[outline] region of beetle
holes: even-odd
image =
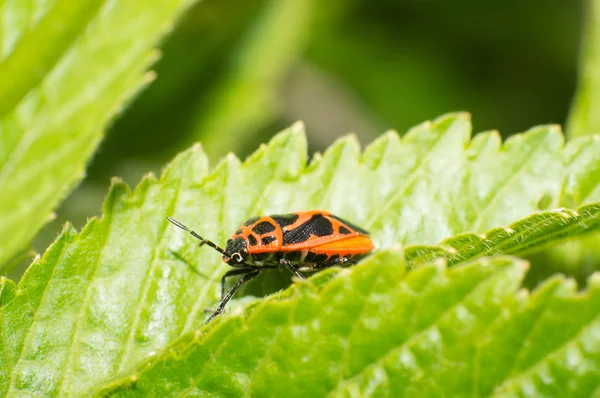
[[[226,305],[240,287],[245,283],[257,277],[263,270],[283,267],[300,279],[306,279],[300,271],[314,271],[338,265],[352,265],[374,249],[374,245],[367,231],[326,211],[314,210],[249,218],[240,226],[226,243],[225,249],[204,238],[178,221],[170,217],[166,217],[168,221],[200,240],[200,247],[206,244],[221,253],[223,261],[233,268],[224,274],[221,280],[221,301],[206,321],[207,324],[223,312]],[[243,275],[226,295],[225,293],[226,279],[238,275]]]

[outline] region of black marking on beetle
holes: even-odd
[[[302,255],[302,252],[300,251],[293,251],[291,252],[286,252],[285,255],[285,259],[287,259],[289,261],[294,262],[299,261]]]
[[[299,214],[295,214],[291,213],[293,214],[285,214],[271,215],[270,217],[282,228],[283,228],[296,222],[299,217]]]
[[[273,236],[266,236],[261,239],[261,244],[264,245],[268,245],[277,239]]]
[[[240,236],[239,236],[234,239],[228,239],[226,245],[225,252],[227,256],[231,256],[235,253],[241,253],[246,252],[247,254],[247,244],[245,239]]]
[[[328,261],[331,261],[336,260],[341,257],[340,256],[339,254],[335,254],[333,255],[330,257],[329,257]]]
[[[265,261],[273,257],[273,253],[266,252],[264,253],[257,253],[252,255],[254,261]]]
[[[267,221],[262,221],[253,227],[252,230],[254,232],[258,235],[262,235],[275,231],[276,227],[274,225]]]
[[[364,235],[369,235],[369,232],[339,217],[330,214],[329,217],[331,217],[337,220],[351,228],[357,232]]]
[[[292,230],[283,232],[283,245],[286,245],[305,242],[313,235],[320,237],[334,234],[332,222],[326,218],[321,214],[314,214],[309,220]]]
[[[345,234],[350,234],[351,232],[351,230],[350,230],[344,226],[343,225],[339,227],[339,233],[342,234],[347,235]]]
[[[250,218],[244,222],[244,226],[250,226],[252,225],[261,218],[259,217],[252,217]]]
[[[247,239],[248,237],[249,244],[252,246],[256,246],[257,244],[257,239],[252,234],[248,234]]]
[[[239,235],[242,234],[242,230],[240,227],[237,231],[236,229],[235,235]]]
[[[304,261],[310,263],[320,263],[326,261],[328,258],[327,254],[317,254],[313,252],[308,252],[306,257]]]

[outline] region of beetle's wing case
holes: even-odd
[[[368,236],[368,232],[338,217],[326,212],[316,211],[294,213],[299,216],[294,223],[282,227],[282,243],[280,251],[292,251],[305,249],[320,246],[328,243],[346,240],[362,236],[369,240]]]

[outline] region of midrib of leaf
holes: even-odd
[[[535,247],[538,243],[552,241],[554,237],[568,236],[570,231],[574,230],[581,227],[580,223],[592,220],[597,222],[600,214],[597,211],[595,214],[591,214],[587,217],[579,218],[576,223],[574,220],[568,227],[559,229],[555,232],[551,232],[537,238],[531,239],[527,239],[528,246],[531,247]],[[516,250],[501,250],[511,243],[518,242],[520,238],[524,237],[526,231],[522,232],[512,236],[510,240],[506,240],[494,245],[482,245],[479,254],[487,252],[487,254],[510,253],[510,254],[525,251],[528,247],[516,247]],[[540,220],[540,222],[532,225],[527,229],[534,230],[547,224],[547,220]],[[578,214],[571,217],[567,212],[565,218],[571,220],[577,216],[579,216],[578,212],[573,212]],[[463,258],[462,261],[467,260],[467,258]],[[599,202],[596,206],[600,205]]]
[[[600,221],[600,202],[591,202],[575,210],[561,209],[550,211],[540,212],[503,228],[496,228],[483,234],[462,234],[445,240],[434,246],[411,245],[406,248],[408,263],[412,265],[431,260],[437,257],[444,257],[451,265],[484,255],[527,253],[531,248],[538,249],[544,245],[572,236],[578,235],[587,230],[597,229]],[[561,220],[561,224],[556,228],[551,227],[557,223],[556,219]],[[525,222],[531,219],[539,220],[532,224]],[[498,237],[503,232],[505,236]]]
[[[13,52],[0,63],[0,76],[6,77],[0,80],[0,115],[4,115],[15,107],[20,100],[34,87],[42,81],[48,72],[78,37],[80,33],[94,17],[100,8],[104,4],[104,0],[95,0],[91,1],[57,1],[51,9],[35,27],[36,28],[22,36]],[[46,44],[40,47],[35,44],[42,42]],[[71,23],[63,24],[59,21],[71,21]]]
[[[581,218],[576,222],[571,223],[568,227],[546,234],[537,238],[528,240],[528,246],[536,247],[541,243],[547,241],[551,242],[562,236],[569,236],[569,232],[576,230],[581,228],[580,222],[592,221],[597,222],[599,213],[594,214],[589,214],[589,217],[585,217]],[[510,243],[510,241],[506,241],[492,247],[493,251],[497,251],[499,252]],[[531,228],[543,227],[544,223],[545,222],[541,221],[538,223],[533,225]],[[518,241],[518,238],[525,236],[524,232],[523,232],[516,235],[512,240]],[[519,249],[519,253],[524,251],[528,248]],[[600,203],[595,203],[597,207]]]

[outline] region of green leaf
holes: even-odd
[[[154,76],[144,72],[157,55],[151,48],[193,0],[158,1],[148,8],[148,2],[140,0],[109,2],[101,0],[79,1],[27,2],[19,0],[7,0],[0,4],[0,137],[0,220],[0,266],[26,246],[38,230],[52,217],[51,211],[83,176],[86,163],[97,146],[108,123],[133,95]]]
[[[211,328],[186,335],[159,355],[143,364],[127,378],[109,386],[101,393],[119,396],[146,396],[151,393],[162,396],[215,394],[219,396],[505,396],[590,396],[600,385],[600,277],[592,278],[587,292],[578,294],[572,281],[556,278],[543,285],[529,297],[527,291],[517,291],[527,266],[523,261],[505,257],[483,259],[473,264],[447,269],[440,263],[421,267],[413,272],[406,272],[401,251],[379,252],[352,270],[327,273],[295,285],[290,290],[254,305],[242,314],[229,317]]]
[[[181,154],[165,170],[159,180],[149,174],[133,192],[117,179],[108,195],[102,219],[93,219],[77,234],[69,225],[43,256],[35,260],[17,286],[3,279],[0,313],[0,394],[86,395],[164,349],[177,338],[199,328],[205,320],[204,310],[213,306],[219,297],[220,278],[228,268],[214,251],[198,247],[193,238],[169,224],[164,216],[171,215],[217,243],[223,243],[245,218],[255,215],[315,208],[327,209],[371,230],[374,241],[381,249],[400,243],[407,245],[407,252],[448,239],[440,251],[455,243],[453,263],[487,253],[517,252],[581,233],[596,226],[600,175],[575,172],[568,161],[576,152],[580,169],[597,167],[593,154],[598,140],[576,139],[563,148],[562,135],[553,127],[538,127],[501,145],[497,133],[482,133],[469,142],[470,126],[467,114],[448,115],[416,127],[401,139],[394,133],[385,134],[362,153],[354,136],[339,140],[323,155],[316,155],[307,167],[305,135],[300,124],[277,136],[243,163],[229,155],[210,173],[206,157],[198,145]],[[491,230],[482,241],[463,244],[464,236],[450,237],[470,231],[478,233],[512,224],[515,233],[504,237]],[[576,206],[581,205],[579,215],[570,210],[548,211],[532,216],[541,207],[553,210],[567,195]],[[474,250],[489,243],[488,238],[497,244],[491,251]]]
[[[409,264],[420,263],[430,261],[436,258],[443,257],[452,265],[476,257],[505,253],[525,253],[531,249],[538,250],[543,246],[561,239],[581,234],[592,229],[597,229],[600,225],[600,202],[595,202],[581,207],[576,211],[562,208],[552,211],[546,211],[533,214],[506,227],[493,229],[484,234],[476,234],[472,233],[460,234],[444,240],[438,245],[423,246],[415,245],[408,247],[406,255]]]
[[[585,12],[586,22],[583,34],[580,57],[580,65],[578,86],[569,115],[567,131],[570,137],[576,137],[600,131],[600,78],[597,71],[600,69],[600,6],[597,1],[591,0],[587,0],[585,5],[586,13]]]

